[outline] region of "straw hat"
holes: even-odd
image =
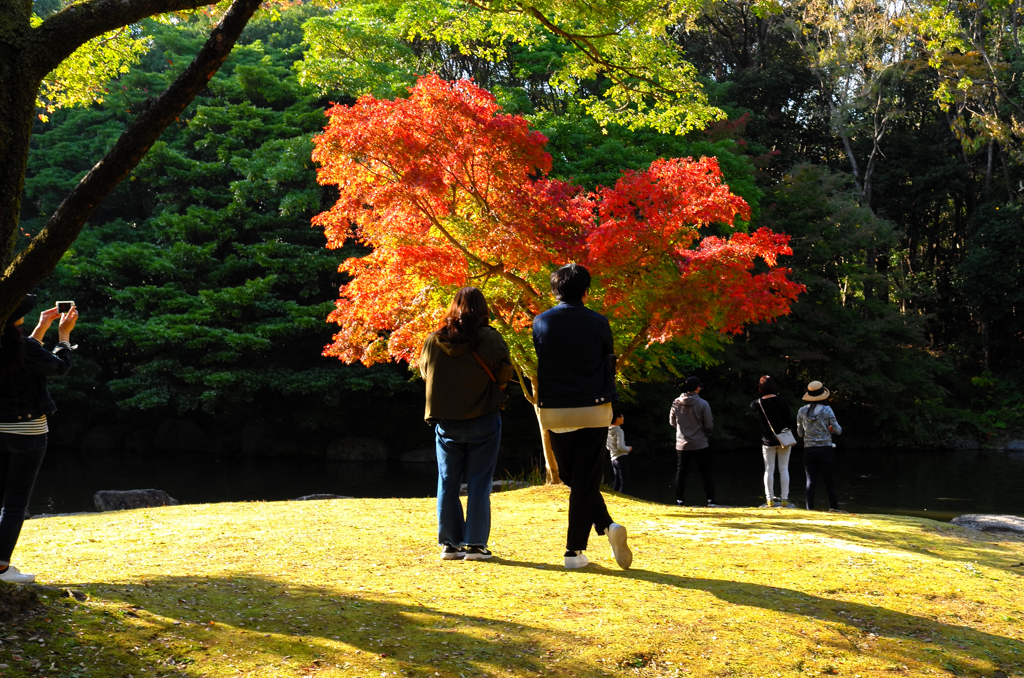
[[[812,381],[807,386],[807,391],[803,396],[803,401],[820,401],[828,399],[830,396],[830,391],[819,381]]]

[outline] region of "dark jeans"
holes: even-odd
[[[613,490],[625,494],[627,490],[629,479],[629,459],[628,455],[622,455],[611,460],[613,472]]]
[[[586,428],[566,433],[550,433],[551,446],[556,460],[561,481],[570,488],[566,550],[586,550],[591,526],[595,528],[597,534],[604,534],[612,521],[599,488],[603,479],[603,460],[606,450],[607,428]]]
[[[695,461],[701,475],[706,496],[709,502],[715,502],[715,491],[711,471],[711,449],[707,448],[697,449],[677,450],[677,465],[675,481],[677,503],[683,501],[688,471],[691,459]]]
[[[489,413],[469,420],[441,420],[435,427],[435,443],[438,468],[437,512],[438,524],[438,540],[440,544],[487,546],[491,524],[490,499],[501,436],[501,420],[499,410]],[[464,475],[467,483],[467,497],[465,518],[460,497],[460,487]]]
[[[47,448],[47,435],[23,435],[0,433],[0,502],[3,506],[0,510],[0,566],[8,564],[19,537],[24,521],[26,509],[30,499],[37,475]]]
[[[805,447],[804,452],[804,462],[806,478],[806,510],[813,510],[816,489],[819,472],[823,475],[825,485],[829,500],[830,508],[839,509],[834,477],[835,460],[834,455],[834,448],[830,446],[826,447]]]

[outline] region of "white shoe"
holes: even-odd
[[[627,544],[627,532],[625,527],[616,523],[612,523],[607,529],[606,534],[609,540],[615,560],[622,569],[628,569],[632,563],[633,555]]]
[[[0,581],[23,584],[27,583],[31,583],[35,581],[35,575],[33,574],[21,573],[15,566],[8,566],[7,570],[1,573],[0,574]]]
[[[564,558],[564,564],[566,569],[578,569],[586,566],[589,562],[583,551],[566,551]]]

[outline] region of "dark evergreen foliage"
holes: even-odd
[[[312,135],[322,129],[324,101],[299,85],[290,67],[302,54],[300,22],[310,12],[300,9],[286,13],[283,21],[254,20],[232,55],[210,85],[93,218],[46,286],[48,296],[75,299],[82,315],[75,339],[82,345],[72,378],[55,384],[61,403],[86,403],[92,412],[128,416],[140,411],[213,414],[221,424],[253,418],[306,428],[336,426],[339,410],[349,409],[371,389],[378,398],[407,388],[407,374],[398,366],[371,369],[348,367],[319,355],[332,333],[325,319],[342,278],[336,269],[342,258],[360,253],[357,246],[339,252],[324,249],[324,235],[309,224],[330,198],[316,183],[310,154]],[[183,27],[151,26],[155,46],[143,65],[113,84],[105,105],[87,110],[64,110],[37,131],[26,196],[34,211],[22,225],[30,232],[103,151],[152,90],[161,89],[172,62],[187,58],[201,45],[202,33]]]

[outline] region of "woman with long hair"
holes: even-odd
[[[492,555],[487,547],[490,531],[490,497],[501,436],[501,411],[505,402],[504,388],[514,372],[507,344],[498,332],[489,326],[489,310],[482,292],[474,287],[465,287],[457,291],[438,329],[425,339],[419,360],[420,371],[426,383],[425,421],[434,426],[438,474],[437,504],[438,538],[444,560],[486,560]],[[460,497],[460,488],[464,475],[467,483],[467,502],[464,516]]]
[[[777,433],[793,428],[791,407],[785,397],[778,394],[778,388],[772,376],[765,375],[760,378],[758,386],[759,398],[750,404],[750,408],[759,419],[761,431],[762,451],[765,469],[763,483],[767,507],[778,506],[785,508],[796,508],[789,500],[790,483],[789,464],[792,446],[783,444],[777,437]],[[776,466],[779,472],[781,491],[781,499],[774,494],[774,478]]]
[[[27,338],[22,331],[24,317],[35,305],[36,295],[27,295],[8,320],[0,337],[0,504],[0,580],[15,583],[29,583],[34,581],[35,575],[20,572],[10,561],[23,525],[25,513],[47,446],[48,423],[46,417],[57,410],[49,395],[46,384],[46,377],[64,375],[70,370],[72,347],[68,340],[78,318],[78,310],[74,307],[62,314],[57,307],[44,310],[35,329]],[[52,352],[44,348],[41,342],[50,326],[58,317],[58,344]]]

